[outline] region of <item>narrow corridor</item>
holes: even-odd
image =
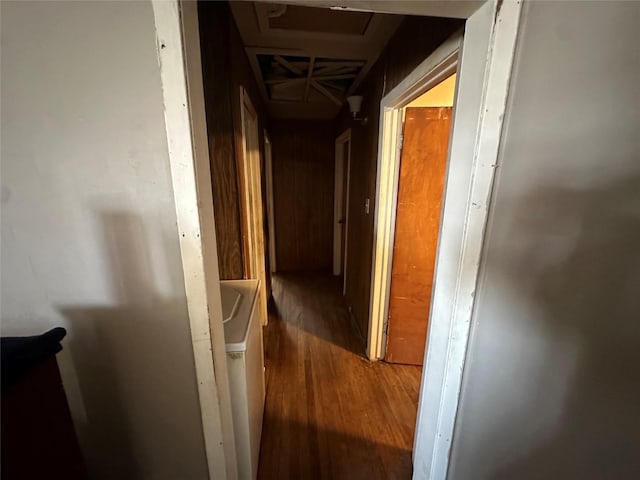
[[[356,335],[342,298],[340,280],[329,275],[310,273],[292,273],[273,277],[273,301],[270,307],[269,324],[265,330],[265,358],[267,389],[259,473],[260,479],[409,479],[411,475],[411,456],[421,371],[421,367],[369,362],[365,357],[362,343]]]

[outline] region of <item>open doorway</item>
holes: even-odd
[[[455,92],[455,73],[406,105],[403,110],[403,123],[400,143],[398,175],[396,179],[395,194],[396,210],[391,261],[391,273],[386,320],[383,339],[384,358],[387,362],[419,365],[423,363],[432,293],[436,253],[439,230]]]
[[[269,92],[267,85],[281,97],[274,102],[268,114],[278,121],[285,110],[293,111],[296,107],[285,98],[299,95],[319,103],[318,108],[326,115],[338,105],[348,93],[362,93],[348,90],[352,87],[325,86],[325,81],[332,82],[339,79],[323,79],[319,83],[317,75],[336,77],[348,76],[344,80],[357,78],[361,73],[364,79],[370,71],[376,80],[360,87],[364,96],[362,120],[352,131],[351,152],[348,212],[349,218],[349,238],[356,232],[368,232],[375,231],[375,234],[354,245],[351,241],[345,242],[349,269],[353,263],[362,265],[366,263],[371,264],[372,253],[378,249],[377,243],[380,229],[390,226],[377,222],[380,197],[377,193],[378,185],[376,181],[377,173],[381,168],[375,169],[375,161],[378,152],[383,151],[383,158],[388,158],[388,145],[385,141],[385,130],[388,126],[389,108],[397,110],[398,103],[392,105],[381,102],[381,95],[385,98],[400,85],[406,86],[407,81],[416,83],[415,70],[421,68],[414,59],[407,61],[405,53],[416,54],[420,50],[413,44],[397,49],[384,56],[384,61],[377,68],[374,61],[369,65],[364,65],[359,61],[342,58],[337,62],[330,62],[331,55],[343,54],[345,42],[335,38],[336,31],[325,37],[332,48],[326,47],[322,54],[310,55],[301,46],[302,42],[293,49],[291,36],[302,20],[297,16],[297,20],[283,18],[288,8],[276,7],[257,2],[253,7],[257,13],[262,12],[264,23],[258,25],[262,33],[269,32],[280,42],[279,51],[265,52],[264,48],[247,45],[231,49],[234,64],[238,53],[244,51],[253,57],[254,62],[250,59],[254,73],[269,81],[260,86]],[[289,355],[281,365],[296,381],[282,383],[282,394],[295,391],[304,402],[307,408],[302,410],[295,408],[281,410],[283,414],[274,423],[279,429],[286,428],[288,433],[283,436],[281,430],[274,438],[280,439],[275,442],[276,447],[284,441],[290,446],[297,445],[307,437],[311,427],[318,448],[313,451],[306,449],[297,457],[288,452],[290,465],[314,465],[306,461],[318,460],[320,454],[327,453],[326,445],[342,445],[359,446],[358,452],[362,452],[362,459],[354,455],[344,459],[344,465],[351,463],[361,467],[360,471],[371,469],[373,464],[367,454],[384,443],[375,438],[366,436],[374,431],[360,432],[359,427],[370,423],[359,422],[358,431],[343,430],[337,431],[332,423],[337,418],[329,414],[325,417],[326,423],[321,429],[317,422],[316,413],[332,411],[340,416],[342,421],[353,426],[353,422],[363,410],[354,408],[343,402],[349,401],[353,404],[354,397],[350,393],[327,387],[327,382],[344,378],[340,361],[331,363],[326,356],[319,360],[312,360],[325,339],[323,335],[331,330],[330,325],[325,325],[321,328],[315,325],[303,332],[297,327],[304,326],[300,321],[308,317],[299,311],[300,315],[293,315],[299,323],[289,322],[282,325],[280,341],[274,343],[276,349],[295,348],[290,353],[296,352],[296,356]],[[466,144],[457,150],[466,150],[464,155],[457,151],[457,157],[472,158],[474,162],[481,156],[483,160],[478,163],[486,164],[497,151],[497,139],[495,135],[501,126],[501,114],[506,93],[506,81],[494,82],[493,74],[502,79],[506,71],[506,78],[510,72],[512,47],[517,28],[509,30],[505,34],[497,27],[504,17],[516,22],[520,6],[502,5],[499,9],[494,1],[482,5],[478,4],[459,17],[468,19],[465,26],[465,53],[469,58],[460,71],[460,76],[474,82],[479,88],[471,88],[469,82],[462,90],[466,92],[465,103],[469,109],[466,115]],[[450,428],[455,417],[456,394],[449,395],[441,390],[431,393],[454,401],[439,406],[437,411],[427,417],[430,422],[434,417],[438,419],[437,427],[433,428],[422,421],[422,425],[428,425],[421,431],[418,423],[417,441],[415,450],[423,472],[446,466],[446,443],[450,440],[437,441],[438,438],[450,439],[450,432],[441,433]],[[376,295],[370,287],[371,272],[364,269],[353,276],[349,275],[349,285],[354,285],[354,289],[347,296],[357,299],[349,307],[349,313],[361,323],[365,335],[372,331],[366,320],[370,319],[368,307],[369,299]],[[301,296],[288,298],[292,307],[308,307],[312,304],[316,305],[320,316],[328,303],[322,295],[321,285],[310,281]],[[402,452],[386,449],[376,450],[376,459],[381,462],[402,455],[410,455],[411,445],[402,447]],[[484,175],[482,188],[478,189],[475,178],[466,185],[467,194],[470,190],[486,191],[491,183],[491,175]],[[408,12],[386,1],[384,11],[405,14],[417,13],[414,8],[405,6]],[[443,12],[427,12],[432,7],[420,5],[418,15],[439,15],[443,17],[451,16],[451,11]],[[416,418],[403,414],[393,414],[397,418],[402,417],[405,424],[409,425],[405,430],[412,433]],[[314,337],[321,341],[314,343],[295,343],[294,332],[307,339]],[[279,129],[270,127],[274,149],[273,160],[277,163],[275,151],[279,148],[275,132]],[[486,218],[481,216],[475,221],[480,228],[471,228],[473,236],[481,232]],[[320,293],[312,302],[306,302],[304,296],[308,292],[314,290]],[[274,462],[279,453],[287,453],[277,448],[267,455],[269,461]],[[330,132],[332,145],[338,133],[344,130],[344,124]],[[278,269],[282,266],[280,251],[282,243],[277,237],[276,244],[278,248]],[[319,393],[326,393],[334,398],[335,402],[320,400]],[[393,436],[406,427],[394,427],[385,433]],[[430,46],[434,48],[443,41],[448,42],[445,36],[439,39],[431,38],[435,43]],[[351,382],[351,386],[361,393],[370,390]],[[277,197],[281,194],[278,182],[274,180],[274,196]],[[458,378],[451,377],[452,382],[443,382],[442,385],[459,385]],[[316,128],[309,128],[317,131],[331,129],[326,123]],[[322,18],[319,12],[310,24],[312,28],[317,29],[316,19]],[[469,155],[469,147],[475,152],[477,144],[480,144],[480,154]],[[374,168],[370,168],[362,158],[374,159]],[[432,59],[431,51],[422,51],[423,58]],[[308,6],[297,8],[290,7],[290,12],[301,13],[300,8],[309,8]],[[360,156],[356,162],[352,161],[354,150]],[[371,18],[360,25],[375,25]],[[332,265],[331,250],[329,247],[329,269]],[[293,231],[308,233],[294,225]],[[460,35],[457,39],[457,53],[462,39]],[[399,29],[404,35],[407,42],[406,33],[410,29]],[[376,424],[384,424],[385,420],[383,415]],[[341,317],[335,317],[336,325],[343,321]],[[379,127],[383,138],[377,142]],[[313,153],[307,141],[306,148],[309,154]],[[300,247],[298,242],[292,244],[294,250]],[[253,90],[251,96],[254,101],[258,98]],[[427,443],[430,437],[437,439],[431,444]],[[389,65],[394,65],[395,71],[389,72]],[[413,35],[408,41],[424,36]],[[326,6],[326,2],[318,2],[318,6]],[[333,232],[330,219],[328,231]],[[303,109],[299,109],[298,114],[304,116]],[[453,363],[460,368],[463,362]],[[368,355],[373,359],[380,359],[375,355]],[[305,159],[300,155],[295,153],[296,158]],[[382,384],[378,381],[376,393]],[[322,17],[326,16],[326,10],[322,10]],[[323,73],[318,73],[315,68],[322,69]],[[458,257],[451,264],[459,263]],[[308,209],[309,215],[313,214],[313,210]],[[288,184],[298,186],[295,181]],[[290,201],[289,204],[298,207],[295,203]],[[271,373],[267,372],[269,383]],[[466,35],[470,38],[467,46]],[[274,75],[268,79],[264,75]],[[434,29],[421,29],[430,32]],[[445,478],[437,475],[432,478]],[[336,72],[335,68],[344,69]],[[248,4],[242,2],[243,8]],[[333,171],[330,178],[334,180]],[[382,471],[386,468],[383,462]],[[300,119],[296,123],[304,123]],[[467,261],[471,258],[463,256]],[[464,177],[461,183],[466,183]],[[467,218],[467,214],[460,215]],[[467,229],[465,235],[470,234]],[[278,229],[276,225],[276,238]],[[469,121],[472,116],[474,121]],[[264,418],[269,419],[269,414]]]

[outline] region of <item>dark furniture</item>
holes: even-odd
[[[55,356],[62,348],[60,342],[67,332],[62,328],[55,328],[42,335],[31,337],[3,337],[0,343],[2,392],[1,409],[1,476],[3,480],[56,479],[75,480],[88,479],[72,421]]]

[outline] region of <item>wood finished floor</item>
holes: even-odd
[[[273,301],[270,307],[269,325],[265,328],[265,355],[267,390],[258,479],[368,479],[411,479],[411,460],[421,369],[420,367],[369,362],[364,356],[364,348],[354,331],[342,298],[340,281],[331,275],[305,274],[276,275],[273,280]]]

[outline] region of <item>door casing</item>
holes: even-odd
[[[388,309],[392,246],[394,234],[402,113],[406,104],[457,71],[454,117],[451,132],[431,305],[414,443],[414,479],[446,479],[469,337],[485,230],[490,209],[491,193],[496,167],[520,20],[522,1],[494,2],[485,3],[467,19],[464,30],[454,34],[381,100],[379,134],[369,326],[367,338],[367,355],[372,360],[383,359],[386,342],[384,327]]]
[[[490,194],[497,160],[523,0],[504,2],[500,0],[453,2],[414,2],[341,0],[340,8],[399,14],[465,18],[464,42],[458,41],[453,47],[461,54],[448,173],[437,261],[427,352],[421,385],[414,448],[414,479],[446,480],[474,300],[474,295],[490,201]],[[204,204],[210,201],[211,183],[202,91],[202,75],[196,3],[188,0],[152,0],[164,97],[166,130],[170,145],[169,154],[178,222],[188,228],[189,238],[181,238],[184,277],[188,280],[189,317],[193,332],[203,331],[208,319],[207,335],[193,334],[193,345],[199,383],[202,387],[200,397],[211,478],[236,480],[233,432],[228,421],[230,408],[229,388],[224,361],[222,313],[219,292],[213,211]],[[395,113],[403,94],[425,76],[419,72],[436,69],[433,54],[388,95],[381,112],[378,166],[377,206],[390,204],[389,195],[380,180],[392,176],[387,165],[381,173],[380,162],[393,156]],[[378,303],[377,316],[384,301],[384,273],[379,262],[386,248],[382,234],[389,224],[380,222],[376,211],[371,299]],[[369,338],[367,353],[374,359],[381,331],[371,326],[375,321],[373,308],[368,332],[378,337]],[[334,7],[334,0],[303,0],[306,6]],[[302,0],[285,0],[285,3],[298,3]]]

